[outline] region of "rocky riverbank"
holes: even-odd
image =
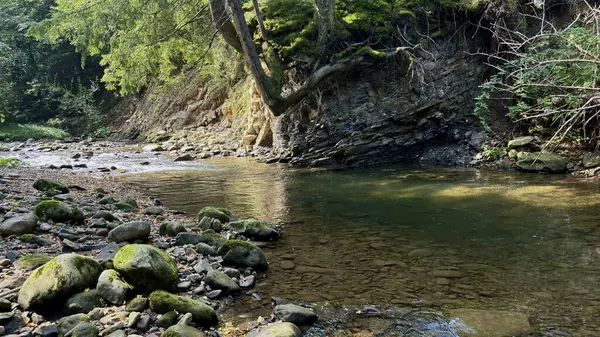
[[[259,242],[277,240],[280,234],[278,227],[256,220],[238,220],[226,209],[206,207],[199,211],[197,218],[189,218],[163,207],[160,201],[143,197],[136,191],[106,176],[77,173],[67,169],[58,170],[21,167],[1,170],[0,227],[2,256],[0,263],[0,335],[39,336],[241,336],[247,332],[232,327],[220,318],[240,296],[249,296],[260,302],[260,295],[252,288],[265,277],[268,264]],[[314,323],[317,317],[311,309],[289,304],[276,306],[272,315],[250,325],[251,335],[259,337],[280,336],[302,336],[301,328]]]

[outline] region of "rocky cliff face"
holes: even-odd
[[[419,161],[426,164],[445,165],[467,165],[479,150],[479,145],[486,139],[473,115],[473,99],[476,94],[485,69],[481,61],[467,55],[470,46],[466,43],[445,42],[424,60],[416,62],[408,76],[400,76],[392,65],[381,65],[377,68],[368,68],[334,83],[305,108],[298,109],[280,119],[277,124],[277,147],[284,152],[289,150],[294,164],[304,166],[340,165],[345,166],[362,166],[405,161]]]
[[[189,73],[185,85],[169,94],[159,93],[155,90],[122,104],[120,111],[127,117],[117,123],[122,134],[137,137],[149,136],[153,140],[175,135],[177,142],[185,141],[187,150],[193,149],[206,155],[229,153],[246,154],[251,151],[270,149],[274,156],[273,160],[288,161],[299,166],[326,166],[335,165],[351,167],[408,161],[437,165],[464,165],[470,162],[486,138],[473,114],[473,99],[484,76],[485,67],[482,61],[467,54],[479,44],[464,38],[459,42],[448,40],[426,52],[421,52],[408,75],[403,76],[394,64],[383,64],[363,69],[325,84],[321,90],[282,117],[276,118],[264,107],[250,80],[241,81],[229,94],[204,88],[193,72]]]

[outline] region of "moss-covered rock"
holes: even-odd
[[[215,208],[215,207],[208,206],[203,208],[202,208],[198,214],[198,222],[200,222],[201,221],[203,217],[207,217],[215,219],[217,219],[223,223],[229,222],[231,213],[228,210]]]
[[[206,284],[210,286],[213,289],[221,289],[225,293],[232,293],[239,292],[240,288],[238,284],[231,278],[226,274],[220,271],[214,270],[210,270],[207,274],[205,280]]]
[[[229,223],[227,227],[247,237],[255,240],[266,241],[275,240],[279,238],[279,232],[275,229],[270,226],[266,222],[254,219],[249,219],[245,220],[242,220]]]
[[[242,268],[249,267],[259,270],[265,270],[269,267],[265,256],[262,250],[258,247],[250,242],[238,240],[229,240],[222,245],[218,250],[218,254],[223,256],[223,264]]]
[[[72,329],[71,333],[71,337],[96,337],[99,335],[99,331],[95,324],[87,322],[80,322]]]
[[[168,328],[171,326],[175,324],[178,316],[178,312],[176,311],[170,311],[160,316],[157,320],[156,324],[160,327],[164,328]]]
[[[97,287],[98,294],[107,302],[115,305],[122,305],[132,291],[133,287],[126,282],[121,279],[121,277],[117,271],[112,269],[107,270],[103,271],[98,280]]]
[[[166,330],[161,334],[161,337],[203,337],[206,335],[202,331],[186,325],[181,324],[177,324],[172,326]]]
[[[66,185],[61,183],[61,182],[45,179],[38,179],[38,180],[34,182],[33,186],[35,189],[45,193],[56,191],[59,193],[69,193],[69,189]]]
[[[85,314],[76,314],[61,318],[57,323],[57,329],[59,337],[65,335],[81,322],[88,322],[90,321],[89,317]]]
[[[102,271],[101,265],[92,259],[87,257],[75,254],[63,254],[54,258],[32,273],[23,285],[18,294],[18,303],[25,311],[33,308],[46,309],[54,309],[55,304],[61,304],[73,294],[81,291],[87,288],[95,288],[98,277]]]
[[[115,204],[115,207],[120,210],[126,212],[134,212],[138,208],[128,203],[120,203],[122,202]]]
[[[559,155],[542,152],[538,152],[536,153],[524,153],[519,155],[518,160],[514,166],[519,170],[527,172],[536,172],[559,173],[567,172],[567,161]]]
[[[178,233],[187,232],[187,230],[181,222],[175,221],[166,221],[162,223],[161,224],[159,228],[159,234],[163,236],[168,236],[173,237],[177,235]]]
[[[65,304],[64,309],[64,313],[69,314],[88,313],[94,308],[103,306],[103,302],[98,292],[94,289],[84,292],[78,293],[69,298]]]
[[[120,199],[119,203],[124,204],[128,204],[134,207],[135,208],[139,208],[139,206],[136,200],[132,198],[126,198],[121,200]]]
[[[34,210],[36,215],[41,218],[51,220],[57,222],[61,222],[84,223],[85,217],[82,212],[82,211],[75,207],[71,207],[67,204],[63,202],[55,200],[44,200],[37,205]]]
[[[221,245],[227,241],[228,240],[224,237],[218,234],[214,233],[206,233],[208,234],[204,234],[200,235],[197,243],[204,243],[216,248],[220,247]]]
[[[19,235],[19,240],[23,242],[35,244],[41,242],[42,239],[38,236],[33,234],[24,234],[20,236]]]
[[[150,309],[157,313],[161,313],[163,314],[172,311],[176,311],[180,313],[191,313],[195,323],[201,326],[206,327],[214,326],[219,322],[216,314],[212,307],[199,301],[174,295],[164,291],[155,291],[149,296]]]
[[[582,163],[585,169],[598,167],[600,166],[600,155],[599,151],[594,153],[584,153]]]
[[[170,256],[158,248],[149,245],[135,244],[131,244],[123,247],[118,251],[113,260],[114,268],[120,273],[135,287],[141,290],[149,292],[160,289],[167,289],[178,281],[178,271],[176,263]]]
[[[46,263],[52,259],[50,256],[42,254],[29,254],[31,255],[26,255],[19,258],[14,262],[15,269],[20,270],[27,270],[34,269]]]
[[[136,297],[127,303],[125,307],[125,310],[130,312],[135,311],[140,312],[145,310],[148,306],[148,298],[144,297]]]

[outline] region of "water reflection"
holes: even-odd
[[[366,304],[426,306],[449,310],[453,308],[484,308],[524,313],[532,317],[539,330],[561,327],[578,336],[598,332],[600,319],[600,203],[598,184],[579,181],[571,177],[459,170],[426,170],[410,168],[393,168],[348,171],[294,170],[281,166],[267,166],[244,160],[212,161],[205,171],[128,177],[172,208],[194,213],[205,205],[227,206],[241,217],[257,217],[285,225],[284,236],[275,249],[266,251],[271,265],[269,277],[258,287],[262,297],[279,296],[295,301],[328,301],[347,305]]]

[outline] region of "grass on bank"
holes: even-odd
[[[10,158],[6,157],[8,158],[0,158],[0,168],[14,168],[22,166],[24,163],[18,159],[16,158]]]
[[[70,134],[63,130],[52,127],[28,124],[8,124],[6,125],[0,125],[0,141],[25,141],[29,139],[39,140],[40,139],[62,139],[70,137]]]

